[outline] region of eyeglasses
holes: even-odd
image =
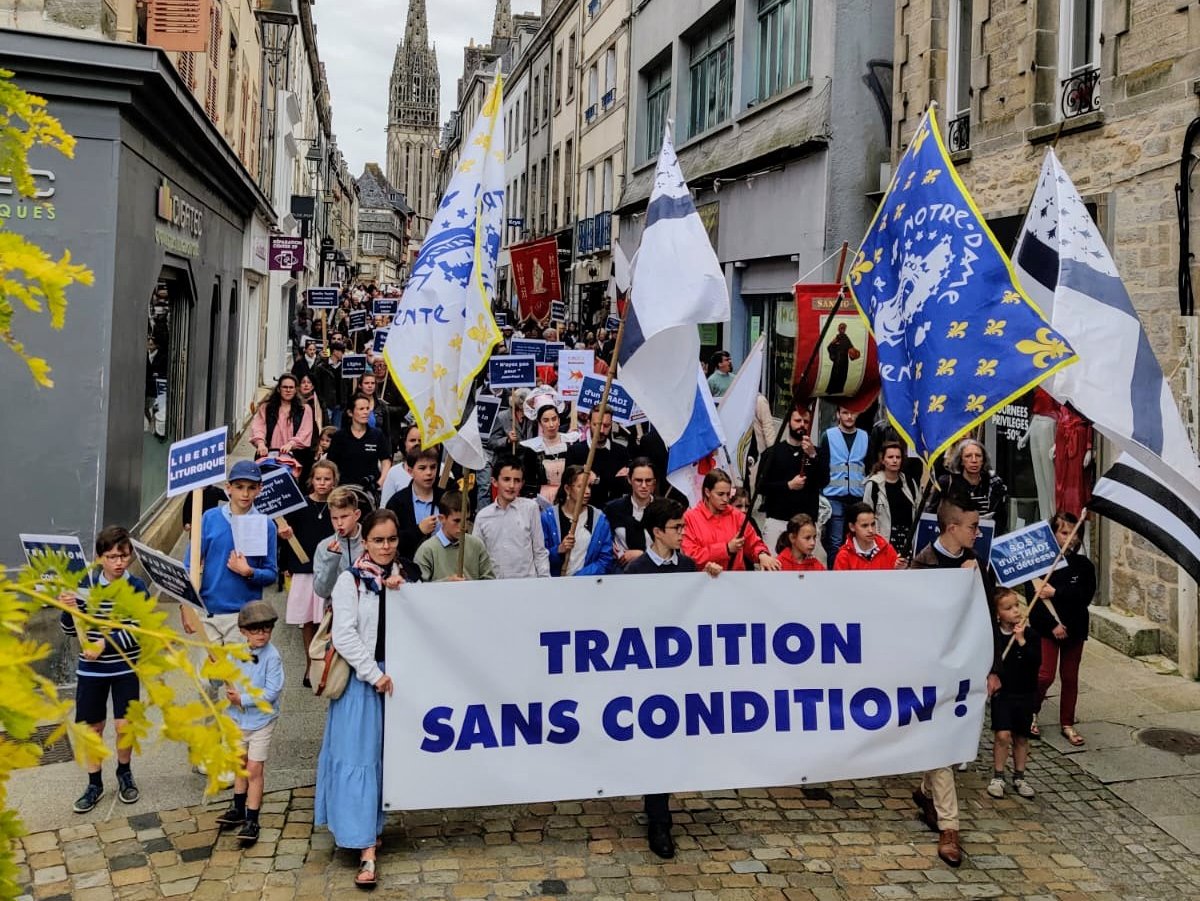
[[[376,546],[395,545],[399,543],[399,536],[386,536],[382,537],[376,537],[368,538],[367,542]]]
[[[102,555],[102,559],[112,562],[116,562],[127,561],[131,559],[132,555],[131,553],[123,552],[111,552]]]
[[[243,631],[250,633],[270,633],[273,629],[273,624],[256,624],[243,627]]]
[[[667,531],[681,533],[685,530],[685,526],[682,522],[678,524],[669,524],[664,527],[664,531]]]

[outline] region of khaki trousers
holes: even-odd
[[[959,810],[954,771],[949,766],[924,772],[922,779],[921,789],[924,794],[932,799],[938,818],[938,826],[940,830],[959,830]]]

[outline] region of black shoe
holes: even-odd
[[[91,811],[98,803],[104,795],[104,789],[102,785],[97,785],[89,783],[85,791],[73,805],[74,812],[79,813],[85,813]]]
[[[229,828],[241,825],[245,822],[245,814],[235,806],[232,806],[216,818],[216,822],[219,828]]]
[[[648,828],[648,844],[651,851],[659,857],[665,859],[672,859],[675,855],[675,847],[671,832],[671,826],[664,824],[650,824]]]
[[[237,834],[237,840],[242,847],[249,847],[255,844],[258,840],[260,832],[260,824],[256,821],[251,821],[247,820]]]
[[[131,772],[117,773],[118,782],[119,786],[118,791],[118,797],[121,802],[128,804],[136,803],[140,797],[140,793],[133,779]]]
[[[932,799],[919,788],[912,791],[912,799],[919,809],[918,818],[932,831],[939,833],[937,812]]]
[[[303,688],[311,689],[312,685],[309,675],[305,675],[302,681]]]

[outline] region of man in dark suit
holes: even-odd
[[[585,465],[591,443],[596,442],[596,448],[592,469],[591,504],[602,508],[611,499],[623,493],[629,464],[629,453],[625,448],[612,442],[611,438],[613,419],[611,410],[606,410],[602,416],[596,409],[589,414],[589,442],[578,441],[568,446],[565,465]]]
[[[439,452],[435,447],[417,451],[410,463],[412,483],[392,496],[386,506],[396,514],[399,524],[399,556],[411,560],[422,542],[436,531],[438,525],[437,506],[443,492],[436,484],[439,464]]]
[[[629,479],[630,494],[615,498],[605,506],[604,511],[614,534],[614,557],[620,566],[626,567],[645,552],[647,545],[647,538],[643,516],[648,506],[654,499],[657,487],[657,480],[652,462],[647,457],[637,457],[629,465]]]

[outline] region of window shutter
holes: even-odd
[[[208,84],[205,103],[205,110],[211,121],[215,123],[219,121],[218,100],[218,74],[214,71],[210,71],[208,78]]]
[[[211,0],[149,0],[147,10],[147,44],[171,51],[204,52],[206,37],[204,27],[211,5]]]

